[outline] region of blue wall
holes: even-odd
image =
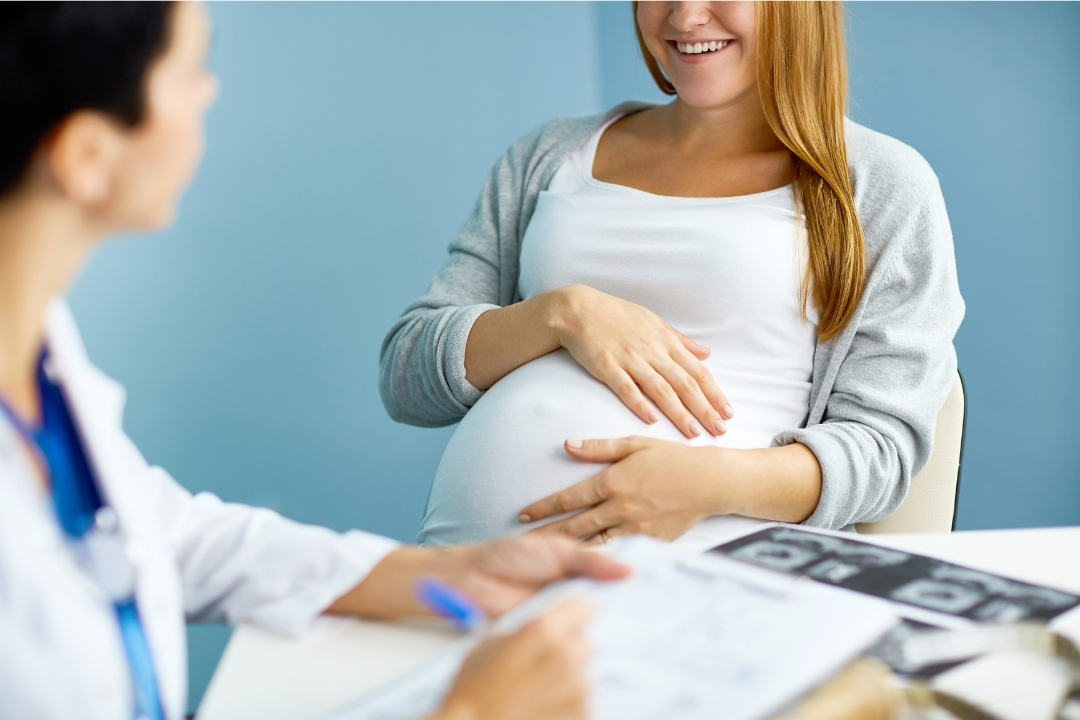
[[[126,427],[151,461],[162,464],[192,490],[210,489],[228,499],[267,505],[295,518],[339,528],[359,527],[414,541],[429,485],[449,430],[422,430],[395,424],[385,416],[376,386],[379,343],[395,317],[421,292],[445,256],[445,245],[469,212],[490,165],[513,140],[549,117],[593,111],[599,106],[593,7],[576,3],[211,4],[217,35],[213,63],[222,81],[222,97],[208,118],[208,156],[173,229],[156,239],[121,240],[100,252],[72,295],[73,306],[94,359],[129,389]],[[192,701],[198,700],[227,635],[212,625],[191,630]]]
[[[445,244],[469,211],[489,165],[513,139],[551,116],[595,111],[627,98],[662,99],[639,61],[627,3],[213,4],[217,38],[214,63],[224,88],[208,124],[209,153],[175,228],[155,239],[120,240],[101,251],[73,293],[72,303],[95,361],[130,389],[126,426],[150,460],[164,465],[192,490],[210,489],[228,499],[267,505],[297,518],[341,529],[356,526],[412,540],[447,431],[411,429],[388,421],[376,393],[377,351],[386,329],[444,259]],[[969,391],[970,416],[959,525],[977,527],[1080,523],[1080,445],[1070,442],[1070,409],[1078,404],[1080,247],[1070,212],[1080,192],[1077,127],[1080,116],[1080,7],[1070,4],[950,3],[856,3],[849,6],[854,118],[916,146],[940,174],[956,235],[961,284],[970,309],[957,343]],[[192,704],[198,700],[228,633],[221,628],[194,627],[191,632]]]
[[[1080,400],[1080,226],[1076,212],[1080,191],[1080,5],[1073,3],[863,3],[850,4],[853,118],[912,145],[926,157],[939,175],[953,226],[961,287],[968,313],[955,342],[970,401],[958,523],[963,528],[1080,524],[1080,445],[1073,434]]]

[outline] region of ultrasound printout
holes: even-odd
[[[638,536],[613,543],[612,554],[632,566],[635,572],[623,581],[607,583],[580,578],[550,586],[497,623],[507,632],[566,597],[584,598],[596,607],[587,635],[594,651],[588,670],[592,687],[589,716],[597,720],[760,720],[771,716],[864,651],[896,624],[895,613],[879,601],[717,556],[688,556],[676,547]],[[437,707],[469,647],[463,643],[450,648],[432,664],[336,713],[326,720],[403,720],[422,717]]]
[[[819,582],[877,597],[885,600],[977,622],[1049,621],[1080,604],[1080,596],[998,576],[935,559],[879,546],[858,540],[856,534],[849,538],[789,526],[770,526],[714,548],[711,552],[771,569],[812,578]]]

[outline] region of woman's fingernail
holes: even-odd
[[[733,415],[733,409],[730,404],[726,404],[723,409],[726,416],[730,419]]]
[[[583,441],[579,439],[567,439],[566,443],[569,448],[579,449],[583,447]]]
[[[700,426],[699,426],[697,422],[691,422],[689,426],[689,430],[692,436],[696,437],[701,434],[702,430]]]
[[[721,434],[727,431],[726,424],[722,420],[718,419],[714,422],[714,427],[717,432]]]
[[[524,523],[528,523],[532,521],[531,516],[526,513],[521,512],[518,517],[519,522]]]
[[[647,416],[649,423],[654,423],[658,421],[659,417],[655,411],[649,410]]]

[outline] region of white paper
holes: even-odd
[[[762,569],[716,555],[697,556],[648,538],[635,537],[618,544],[611,553],[636,569],[632,577],[612,583],[575,579],[547,589],[503,619],[499,628],[513,629],[566,596],[584,597],[598,609],[588,631],[594,650],[588,671],[592,681],[591,716],[600,720],[676,719],[759,720],[790,703],[868,647],[895,623],[895,617],[882,603],[852,593]],[[471,645],[464,642],[453,647],[427,668],[334,716],[331,720],[403,720],[422,716],[436,708]]]

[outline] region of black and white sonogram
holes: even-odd
[[[766,528],[719,546],[711,551],[737,559],[776,570],[810,577],[824,583],[945,614],[984,622],[1048,621],[1080,604],[1080,596],[1009,579],[926,557],[881,547],[852,538],[843,538],[794,527],[782,526]]]

